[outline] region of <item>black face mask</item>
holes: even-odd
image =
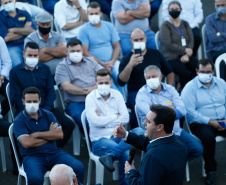
[[[44,28],[40,26],[38,28],[40,32],[42,35],[46,35],[50,32],[51,28],[52,27],[46,28]]]
[[[170,16],[175,19],[179,17],[180,13],[181,12],[177,10],[173,10],[169,12]]]

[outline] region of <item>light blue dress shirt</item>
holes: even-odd
[[[4,75],[8,80],[9,74],[9,72],[12,67],[12,64],[10,56],[5,42],[1,36],[0,39],[0,75]]]
[[[218,120],[225,119],[226,117],[225,115],[226,111],[226,103],[225,99],[226,95],[226,85],[225,81],[219,78],[213,77],[212,82],[210,88],[205,87],[199,80],[197,76],[186,85],[183,90],[182,93],[181,97],[185,105],[187,112],[186,116],[187,120],[189,123],[193,123],[208,124],[209,120]]]
[[[138,112],[138,116],[141,124],[142,123],[144,122],[146,118],[146,114],[150,111],[150,105],[155,104],[159,104],[167,106],[172,105],[176,107],[174,110],[178,119],[176,120],[174,124],[173,133],[179,136],[182,130],[180,127],[179,120],[181,117],[185,116],[186,112],[186,110],[184,104],[175,88],[173,86],[163,83],[161,83],[162,87],[162,91],[158,94],[156,93],[152,90],[146,85],[143,86],[138,92],[136,98],[136,105]]]

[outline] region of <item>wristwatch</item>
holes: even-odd
[[[221,33],[219,32],[216,33],[217,36],[221,36]]]
[[[80,10],[81,8],[81,6],[76,9]]]

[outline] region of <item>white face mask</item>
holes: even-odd
[[[38,60],[40,59],[36,58],[31,58],[27,57],[25,61],[28,66],[32,68],[36,66],[38,64]]]
[[[212,79],[213,75],[211,74],[203,73],[199,73],[198,76],[199,80],[203,83],[205,84],[210,82]]]
[[[35,114],[39,109],[39,103],[25,103],[25,107],[26,111],[30,114]]]
[[[110,91],[110,85],[103,84],[101,85],[96,85],[98,86],[98,90],[100,95],[105,96],[109,95]]]
[[[6,12],[14,12],[15,8],[15,2],[12,2],[5,5],[2,5]]]
[[[133,48],[136,49],[141,49],[143,52],[146,48],[146,42],[133,42]]]
[[[147,79],[146,81],[147,85],[151,88],[149,89],[155,90],[159,87],[160,83],[160,82],[159,78],[149,78],[151,79]]]
[[[97,25],[100,21],[100,16],[98,15],[88,15],[89,22],[93,25]]]
[[[69,57],[70,59],[73,63],[77,63],[81,62],[81,61],[83,57],[82,53],[80,52],[72,52],[74,53],[69,53]]]

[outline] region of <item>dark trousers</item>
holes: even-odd
[[[131,91],[133,92],[128,92],[128,97],[127,102],[126,104],[129,109],[131,109],[130,118],[130,123],[129,121],[130,125],[130,129],[132,129],[138,127],[138,123],[136,117],[134,108],[135,104],[136,94],[137,96],[137,91]]]
[[[58,140],[57,142],[57,146],[60,148],[63,148],[69,139],[73,131],[75,126],[74,123],[61,112],[55,109],[52,109],[51,111],[54,115],[60,124],[61,124],[62,128],[62,129],[64,136],[62,140]]]
[[[212,52],[208,54],[209,59],[210,59],[215,63],[216,60],[218,56],[220,56],[222,54],[226,53],[226,48],[224,49],[223,49],[219,51],[212,51]]]
[[[9,105],[6,93],[6,87],[8,83],[8,81],[9,80],[5,79],[3,84],[2,85],[0,89],[0,93],[3,97],[4,96],[5,99],[1,102],[2,111],[1,113],[4,117],[6,115],[10,108]]]
[[[202,40],[199,28],[196,27],[192,29],[194,40],[193,55],[194,56],[198,55],[197,54],[198,49],[201,43],[201,39]]]
[[[196,76],[196,70],[198,61],[197,60],[194,56],[192,56],[189,58],[189,62],[184,64],[180,60],[180,58],[174,60],[170,60],[168,61],[173,70],[174,73],[180,77],[180,79],[181,87],[183,88],[186,84],[188,82]]]
[[[215,149],[216,143],[215,138],[218,134],[219,135],[226,137],[226,130],[222,131],[218,131],[218,130],[208,125],[195,123],[192,123],[190,126],[191,129],[193,134],[197,136],[201,141],[204,149],[203,156],[205,163],[205,169],[206,173],[210,172],[211,171],[216,171],[217,167],[217,164],[215,158]]]

